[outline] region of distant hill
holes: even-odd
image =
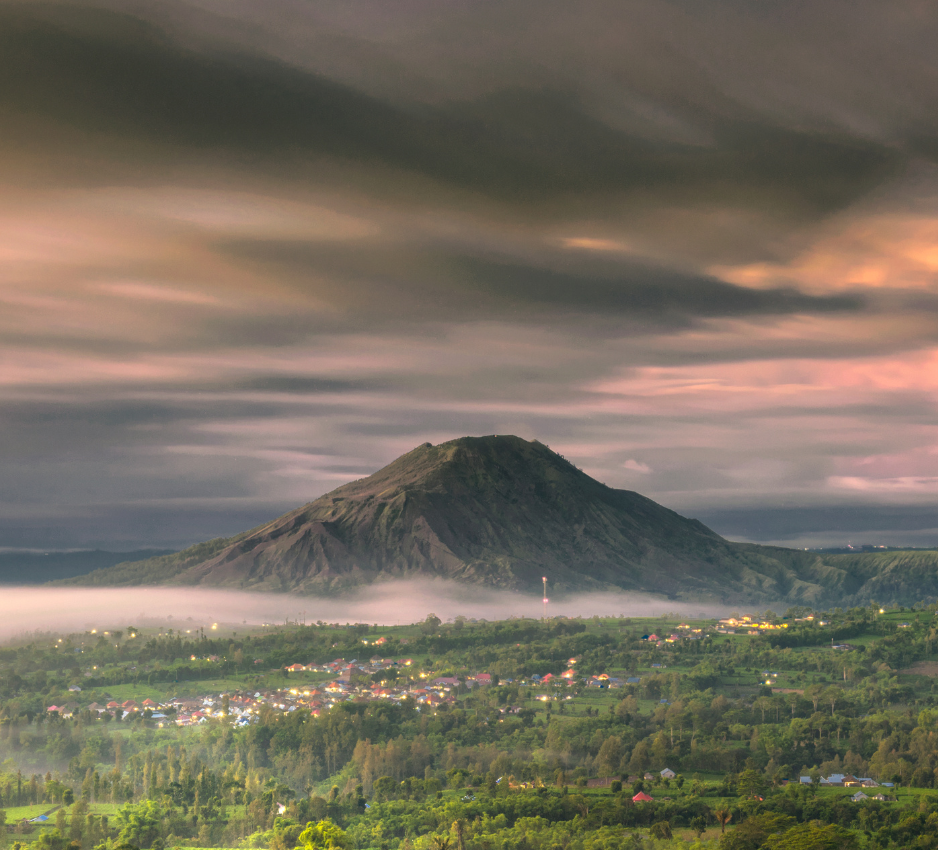
[[[619,589],[660,594],[680,600],[806,604],[911,601],[938,594],[938,552],[833,555],[729,542],[696,520],[686,518],[634,492],[613,489],[593,479],[541,443],[510,436],[488,436],[420,446],[369,477],[344,486],[269,523],[232,538],[207,542],[177,553],[98,570],[65,583],[105,585],[177,584],[302,593],[331,593],[394,578],[435,577],[511,590],[538,592],[545,574],[554,592]]]
[[[102,570],[128,560],[135,561],[170,554],[171,550],[143,549],[130,552],[114,552],[98,550],[85,550],[61,552],[12,551],[0,552],[0,585],[32,585],[81,576],[96,570]]]

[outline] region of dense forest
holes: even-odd
[[[0,649],[0,798],[9,846],[40,850],[189,847],[334,847],[388,850],[472,850],[709,846],[733,849],[824,847],[938,847],[938,711],[935,610],[922,606],[917,610],[880,612],[874,607],[826,613],[792,608],[785,616],[763,615],[780,627],[752,634],[720,634],[712,622],[691,623],[671,640],[647,638],[674,633],[678,621],[618,619],[440,623],[435,617],[410,627],[324,624],[237,631],[124,627],[106,634],[44,635]],[[357,660],[380,635],[382,655],[411,663],[386,669],[324,711],[278,707],[276,693],[323,685],[327,673],[286,673],[288,664]],[[176,726],[172,713],[101,711],[92,706],[136,694],[206,696],[224,708],[193,726]],[[368,694],[389,680],[414,689],[436,676],[456,682],[448,699],[431,707],[413,698],[377,699]],[[852,801],[855,788],[827,787],[831,773],[872,779],[881,800]],[[228,700],[272,694],[247,724],[235,724]],[[490,673],[492,685],[470,687],[479,671]],[[573,663],[576,677],[559,678]],[[653,800],[632,802],[640,792]]]

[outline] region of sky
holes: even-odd
[[[731,537],[790,545],[938,544],[938,23],[938,6],[927,2],[694,0],[316,0],[0,2],[0,548],[177,547],[243,530],[377,469],[422,442],[493,433],[537,438],[610,486],[636,490]]]

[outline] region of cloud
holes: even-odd
[[[630,260],[571,264],[568,259],[543,249],[538,262],[521,257],[497,257],[426,245],[416,248],[358,245],[346,249],[306,241],[240,241],[219,246],[223,252],[270,267],[278,276],[292,276],[299,288],[340,308],[352,306],[362,311],[372,310],[387,318],[447,321],[464,321],[495,314],[510,315],[515,322],[542,321],[547,313],[558,312],[571,316],[636,318],[651,326],[684,325],[696,317],[707,317],[854,312],[860,311],[864,302],[853,294],[810,296],[791,288],[756,289]]]
[[[524,206],[562,201],[582,208],[588,199],[660,190],[688,197],[719,197],[728,202],[770,204],[809,215],[843,206],[892,173],[900,160],[893,149],[876,141],[818,128],[806,131],[742,109],[683,108],[700,127],[710,144],[648,138],[596,116],[584,94],[551,80],[522,82],[509,73],[500,88],[439,103],[403,104],[398,100],[369,94],[310,69],[283,62],[243,45],[205,45],[197,52],[169,35],[165,27],[121,13],[62,5],[5,3],[0,8],[0,60],[9,71],[0,87],[0,106],[9,120],[45,121],[68,132],[48,134],[44,141],[54,151],[56,136],[79,145],[83,133],[108,140],[107,145],[138,144],[138,156],[150,156],[155,146],[176,157],[183,151],[223,156],[239,166],[251,161],[269,173],[289,163],[303,177],[308,165],[325,159],[425,177],[446,187],[479,193],[498,202]]]
[[[45,630],[57,634],[94,629],[99,631],[158,625],[193,630],[216,623],[238,629],[244,625],[319,620],[331,623],[365,622],[386,625],[408,624],[421,621],[432,613],[446,620],[459,616],[497,620],[512,617],[540,618],[544,613],[540,596],[473,588],[449,582],[409,582],[403,581],[367,588],[353,595],[336,598],[165,587],[122,589],[4,587],[0,608],[0,640]],[[722,615],[727,610],[719,606],[682,603],[644,595],[609,592],[577,595],[551,601],[552,616],[651,616],[668,613],[691,616]]]
[[[19,2],[0,2],[0,389],[0,545],[177,545],[239,530],[383,465],[416,444],[468,434],[518,433],[547,442],[612,486],[633,487],[688,513],[750,507],[754,535],[765,511],[793,504],[877,503],[888,528],[894,504],[926,505],[931,481],[938,314],[934,241],[938,219],[938,88],[928,74],[938,15],[913,0],[749,9],[729,0],[698,6],[656,0],[442,4],[429,0],[297,3],[234,4],[218,0]]]

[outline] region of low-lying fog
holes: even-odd
[[[525,616],[539,619],[545,611],[541,598],[438,581],[404,581],[370,586],[353,595],[336,598],[176,587],[88,588],[0,587],[0,639],[4,640],[37,631],[63,633],[94,629],[110,629],[171,623],[179,628],[250,625],[322,621],[332,623],[361,622],[385,625],[405,624],[421,621],[432,612],[445,621],[460,615],[471,618],[494,620]],[[549,616],[655,616],[667,613],[689,617],[724,615],[728,607],[674,602],[636,594],[610,592],[582,594],[549,601]]]

